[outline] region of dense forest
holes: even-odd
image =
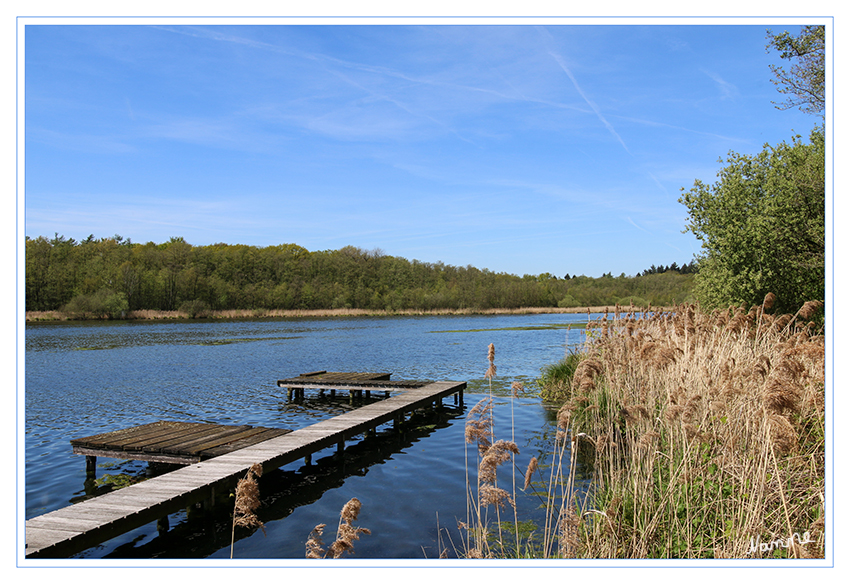
[[[350,246],[337,250],[311,252],[293,243],[266,247],[222,244],[195,247],[181,238],[171,238],[168,242],[137,244],[118,236],[100,239],[91,236],[80,242],[57,235],[51,239],[42,236],[26,239],[26,311],[61,310],[69,314],[120,317],[123,312],[138,310],[179,310],[192,316],[211,310],[248,309],[319,309],[352,308],[387,310],[487,309],[500,308],[598,306],[620,304],[667,306],[688,301],[693,283],[694,264],[654,266],[634,276],[605,274],[600,277],[543,274],[519,276],[482,269],[408,260]]]

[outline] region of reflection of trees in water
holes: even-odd
[[[259,480],[262,503],[257,515],[265,524],[288,517],[295,509],[317,502],[327,490],[341,487],[349,476],[365,476],[371,466],[382,463],[439,429],[448,427],[451,420],[464,414],[464,407],[446,404],[440,410],[426,409],[414,411],[395,430],[390,423],[380,427],[357,442],[347,446],[341,458],[334,447],[314,453],[312,464],[304,464],[296,470],[278,469],[265,473]],[[217,503],[213,508],[205,510],[196,507],[171,517],[180,521],[170,529],[147,542],[136,545],[147,536],[142,534],[134,540],[120,545],[104,557],[109,558],[204,558],[230,545],[232,501],[228,492],[217,498]],[[342,407],[340,399],[347,403],[348,396],[314,396],[303,397],[304,403],[297,405],[334,409]],[[253,531],[237,531],[237,540],[252,535]],[[378,401],[374,395],[367,400]]]

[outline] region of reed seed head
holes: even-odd
[[[525,490],[530,486],[533,473],[537,470],[538,466],[538,460],[536,457],[532,457],[527,467],[524,479],[524,483],[523,490]]]
[[[802,319],[807,320],[811,318],[815,314],[819,308],[823,306],[823,301],[807,301],[799,311],[799,315]]]
[[[764,310],[770,310],[774,306],[776,299],[776,295],[772,292],[768,292],[764,299],[763,304]]]
[[[257,516],[255,512],[260,505],[260,497],[259,488],[256,478],[262,475],[262,465],[255,464],[250,467],[245,478],[241,479],[237,482],[234,515],[234,524],[241,527],[253,528],[260,527],[265,532],[263,523]]]
[[[312,531],[306,543],[306,558],[311,559],[316,559],[325,557],[326,553],[321,537],[326,526],[325,524],[318,524]]]

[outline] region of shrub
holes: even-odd
[[[70,318],[82,319],[87,318],[101,318],[105,317],[111,319],[122,318],[126,315],[129,305],[126,294],[108,289],[102,289],[92,294],[81,294],[76,296],[62,308],[61,312],[65,313]]]
[[[209,304],[202,300],[196,299],[195,300],[187,301],[181,304],[178,310],[178,312],[185,314],[189,318],[193,319],[198,318],[207,318],[210,314],[210,309]]]
[[[558,308],[573,308],[581,306],[581,303],[570,294],[566,294],[558,303]]]

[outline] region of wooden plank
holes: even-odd
[[[187,444],[199,439],[221,432],[228,427],[215,424],[205,424],[198,428],[187,429],[187,431],[179,433],[161,440],[156,440],[152,439],[148,441],[125,445],[124,449],[145,449],[165,452],[171,448],[181,444]]]
[[[246,432],[250,432],[255,433],[262,430],[247,426],[239,427],[223,427],[217,428],[213,431],[192,435],[189,439],[179,442],[175,442],[165,445],[159,445],[160,451],[168,453],[173,453],[182,452],[190,454],[196,454],[205,449],[206,445],[213,447],[218,446],[229,441],[229,437],[237,437],[241,436]]]
[[[203,431],[206,425],[204,424],[192,424],[186,423],[179,427],[175,427],[170,431],[147,435],[136,439],[128,439],[116,441],[108,444],[108,446],[118,449],[127,450],[141,450],[153,445],[179,437],[189,435],[195,432]]]
[[[200,454],[202,458],[211,458],[263,442],[268,440],[291,432],[291,430],[271,428],[262,428],[261,432],[249,437],[239,439],[220,446],[203,450]]]
[[[92,436],[70,440],[72,445],[84,445],[94,447],[102,447],[108,444],[123,444],[123,441],[130,441],[163,432],[172,431],[183,426],[183,424],[176,422],[159,421],[151,423],[113,431]]]

